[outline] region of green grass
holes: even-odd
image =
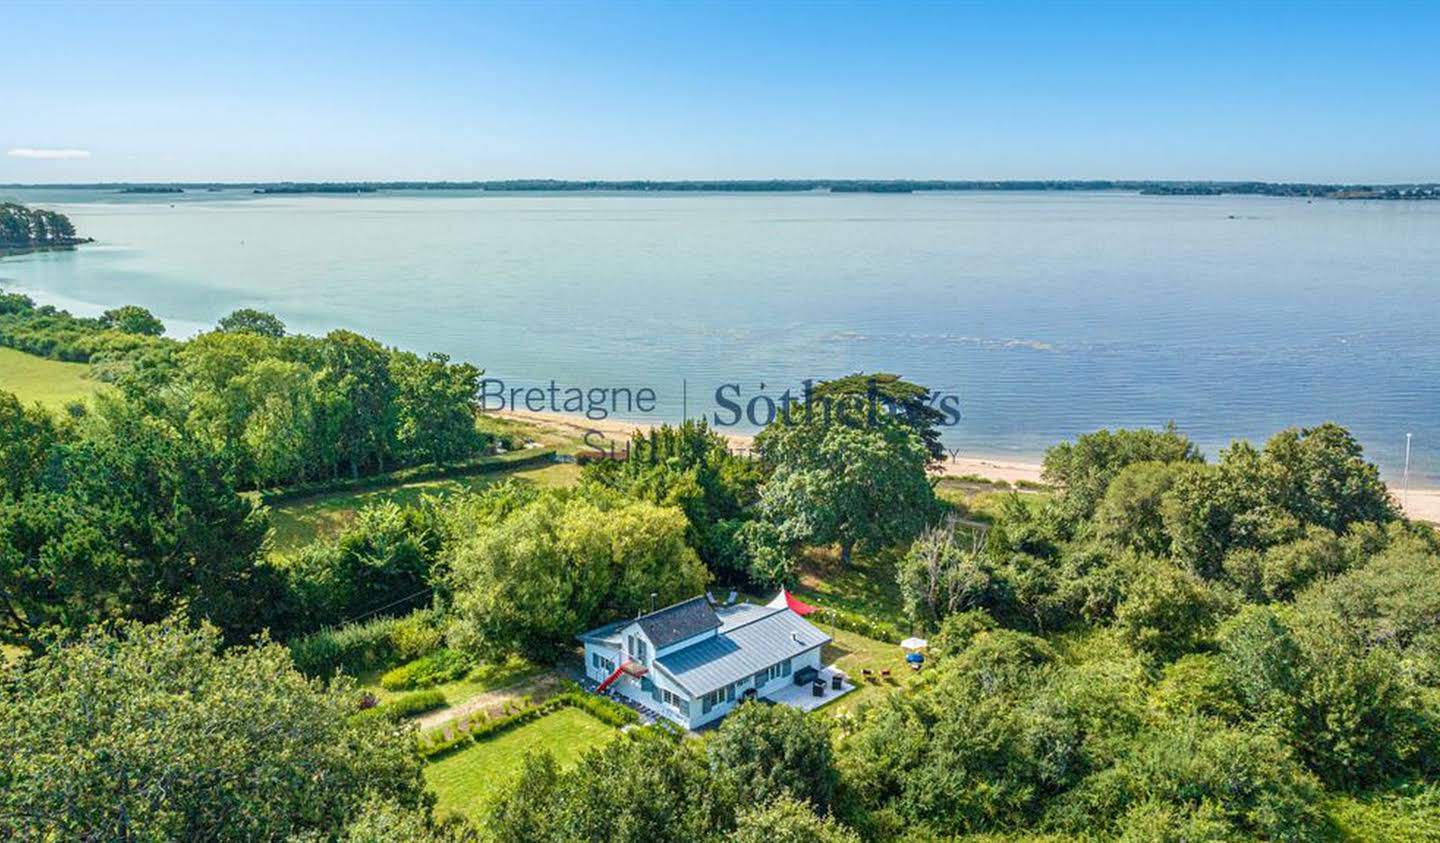
[[[277,504],[271,509],[272,551],[279,553],[291,552],[319,538],[336,536],[352,522],[357,512],[366,506],[386,502],[413,504],[424,494],[443,496],[463,491],[476,490],[508,478],[548,487],[573,485],[579,478],[579,468],[573,464],[558,463],[526,467],[509,471],[498,471],[465,477],[448,478],[356,492],[338,492]]]
[[[822,649],[822,664],[829,666],[833,664],[846,673],[858,689],[840,698],[833,704],[824,708],[828,711],[852,711],[865,702],[875,700],[891,690],[904,687],[909,683],[914,672],[905,661],[905,653],[898,645],[876,640],[842,629],[836,629],[821,622],[817,626],[834,639]],[[878,673],[886,669],[890,670],[892,676],[883,680]],[[871,669],[874,675],[867,680],[863,675],[863,669]]]
[[[87,377],[89,365],[80,363],[67,363],[39,357],[0,346],[0,389],[13,393],[25,404],[37,402],[52,410],[57,410],[74,401],[84,401],[105,386]]]
[[[841,565],[837,554],[828,549],[813,549],[806,553],[799,570],[799,580],[791,592],[803,601],[826,608],[836,608],[906,628],[896,574],[898,560],[905,548],[894,548],[875,554],[855,554],[849,566]]]
[[[544,672],[545,668],[513,655],[506,662],[482,664],[470,672],[465,678],[433,687],[445,696],[447,707],[459,705],[480,694],[509,686]],[[379,702],[385,703],[410,691],[388,691],[380,685],[379,678],[386,671],[379,670],[361,677],[360,686],[374,695]]]
[[[603,723],[581,710],[566,706],[531,723],[511,729],[426,765],[424,775],[427,785],[437,796],[437,812],[456,813],[474,818],[478,817],[506,784],[517,776],[526,754],[548,749],[561,767],[572,766],[588,748],[600,746],[619,735],[619,731]]]

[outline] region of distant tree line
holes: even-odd
[[[139,192],[171,192],[185,188],[200,190],[243,189],[263,194],[345,193],[372,193],[381,191],[474,190],[501,192],[653,191],[658,192],[773,192],[902,193],[939,191],[1127,191],[1158,195],[1220,195],[1224,194],[1351,199],[1440,199],[1440,183],[1375,184],[1120,180],[972,180],[850,179],[686,180],[682,181],[518,179],[481,181],[295,182],[271,183],[194,183],[138,186],[143,190],[130,190],[133,186],[122,183],[52,185],[48,187]]]
[[[77,236],[74,226],[66,216],[57,212],[39,209],[33,209],[14,203],[2,203],[0,207],[0,249],[17,249],[68,246],[89,241]]]

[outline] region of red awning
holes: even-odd
[[[801,616],[806,616],[818,610],[816,607],[806,604],[795,597],[787,590],[782,590],[786,603],[789,609]]]

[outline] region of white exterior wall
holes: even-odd
[[[584,648],[585,668],[586,676],[597,682],[603,682],[611,672],[594,666],[592,657],[597,654],[611,662],[617,669],[622,661],[620,651],[598,643],[586,642]]]
[[[821,648],[818,647],[797,656],[792,659],[792,677],[794,671],[798,671],[806,667],[812,667],[818,671],[822,668],[821,659]]]

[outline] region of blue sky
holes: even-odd
[[[1440,4],[973,5],[901,4],[382,4],[80,5],[10,2],[1,14],[0,78],[9,79],[0,113],[0,181],[585,178],[1189,178],[1375,182],[1440,181]]]

